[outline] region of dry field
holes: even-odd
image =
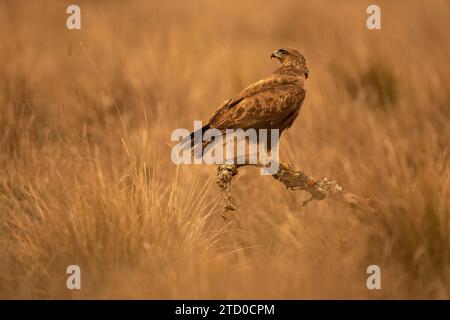
[[[66,8],[72,1],[2,1],[0,10],[0,298],[277,298],[372,298],[450,298],[450,156],[450,74],[449,1],[377,1],[382,11],[382,31],[366,29],[366,2],[353,1],[77,1],[81,8],[82,30],[66,30]],[[269,74],[278,64],[268,58],[274,49],[289,46],[299,48],[305,54],[310,71],[307,95],[299,118],[281,139],[281,159],[317,177],[332,177],[353,193],[376,200],[382,210],[379,216],[357,211],[331,200],[315,201],[302,208],[308,193],[287,191],[282,185],[253,168],[243,168],[233,186],[234,200],[239,207],[228,224],[221,219],[215,166],[201,165],[175,166],[170,159],[172,130],[193,127],[193,120],[205,120],[225,100],[245,86]],[[82,290],[67,290],[65,268],[73,263],[81,267]],[[373,263],[382,267],[382,290],[368,290],[366,268]]]

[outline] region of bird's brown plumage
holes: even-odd
[[[240,128],[245,130],[250,128],[259,129],[265,128],[270,129],[278,129],[282,131],[288,128],[292,125],[300,110],[300,108],[305,97],[305,79],[308,74],[305,58],[296,49],[279,49],[271,55],[280,60],[281,64],[270,76],[251,85],[246,88],[234,97],[225,102],[213,115],[210,119],[208,123],[211,128],[215,128],[221,130],[229,128]]]
[[[296,49],[288,48],[286,49],[280,49],[272,53],[271,57],[279,60],[281,64],[270,76],[257,82],[252,84],[243,90],[234,97],[224,102],[212,116],[207,123],[202,129],[202,133],[207,129],[214,128],[223,132],[227,129],[279,129],[281,133],[292,125],[298,115],[305,96],[305,81],[309,73],[306,65],[306,61],[302,54]]]

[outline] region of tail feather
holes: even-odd
[[[202,127],[202,128],[192,132],[181,141],[181,144],[185,150],[192,149],[196,156],[206,145],[205,142],[201,141],[199,143],[195,144],[195,142],[194,137],[199,134],[202,138],[206,130],[210,129],[210,124],[206,124],[206,125]],[[197,150],[197,148],[201,143],[202,146],[200,150]]]

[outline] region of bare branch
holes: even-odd
[[[294,190],[300,190],[307,191],[311,195],[309,199],[303,202],[304,206],[313,200],[321,200],[330,198],[343,203],[352,208],[368,211],[377,212],[378,208],[375,202],[367,198],[363,198],[343,189],[336,181],[325,178],[321,179],[316,179],[308,175],[302,170],[296,171],[292,169],[290,165],[280,163],[278,172],[272,177],[285,185],[287,189]],[[222,195],[221,205],[224,213],[231,210],[235,210],[236,206],[232,203],[231,188],[232,177],[238,173],[238,166],[233,164],[226,164],[218,166],[217,183],[221,189]]]

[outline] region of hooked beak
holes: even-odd
[[[281,59],[281,57],[282,57],[280,52],[278,50],[273,52],[272,53],[270,57],[271,58]]]

